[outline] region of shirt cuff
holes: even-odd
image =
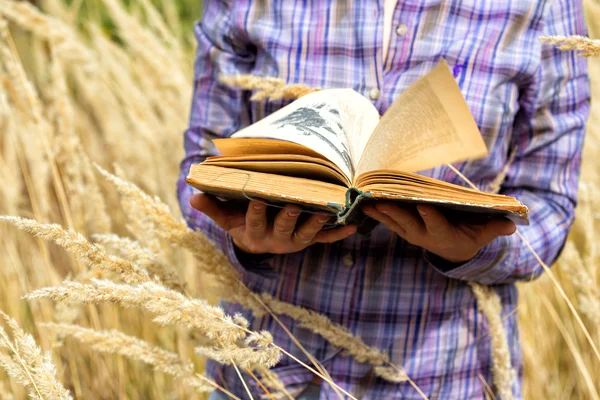
[[[462,264],[455,264],[447,261],[424,250],[424,257],[427,263],[438,272],[443,275],[450,278],[466,281],[473,281],[488,285],[496,284],[505,280],[517,266],[518,258],[518,250],[514,250],[512,246],[512,236],[501,236],[482,248],[474,258]]]
[[[269,261],[273,256],[273,254],[252,254],[244,252],[235,245],[230,235],[227,234],[227,254],[234,266],[243,273],[249,273],[259,275],[264,278],[273,279],[277,277],[277,272],[270,266]]]

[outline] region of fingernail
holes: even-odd
[[[299,216],[300,212],[296,210],[288,210],[287,213],[288,216],[291,217],[295,217]]]
[[[377,211],[378,211],[384,214],[389,214],[389,211],[381,206],[382,205],[377,205],[376,207]]]
[[[421,207],[417,207],[417,209],[420,215],[425,216],[427,216],[427,212],[422,209]]]
[[[253,207],[254,210],[262,210],[264,206],[264,204],[260,203],[253,203],[252,207]]]
[[[317,219],[317,222],[321,224],[322,224],[326,223],[329,219],[329,217],[321,217]]]

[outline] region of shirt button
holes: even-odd
[[[376,88],[372,88],[369,93],[369,97],[373,100],[375,100],[379,99],[380,95],[380,91]]]
[[[396,27],[396,31],[397,35],[402,36],[404,36],[408,31],[408,27],[404,24],[400,24]]]
[[[351,254],[347,254],[342,258],[342,262],[344,266],[349,267],[353,266],[354,262],[353,258]]]

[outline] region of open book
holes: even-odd
[[[512,197],[481,192],[420,175],[415,172],[454,162],[483,157],[487,154],[486,146],[464,99],[445,61],[441,61],[434,70],[413,84],[396,100],[382,117],[368,99],[350,89],[328,89],[306,95],[259,121],[235,133],[231,138],[213,140],[222,156],[209,157],[203,163],[191,166],[187,182],[201,191],[229,199],[259,199],[278,205],[293,203],[308,209],[328,212],[335,216],[338,224],[365,224],[366,218],[358,205],[364,202],[382,200],[432,204],[441,207],[451,214],[502,214],[520,224],[528,223],[528,208]]]

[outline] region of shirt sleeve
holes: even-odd
[[[541,61],[534,77],[522,90],[520,98],[520,110],[515,121],[511,143],[516,155],[514,162],[510,165],[501,193],[515,197],[530,208],[530,225],[518,229],[547,265],[553,263],[561,251],[574,219],[581,159],[586,122],[589,112],[589,84],[586,60],[570,51],[562,52],[551,46],[540,44]],[[465,264],[448,268],[427,255],[428,261],[441,273],[452,278],[488,284],[497,284],[533,280],[543,272],[543,268],[522,240],[516,234],[509,237],[499,237],[481,250],[475,258]],[[565,0],[552,1],[547,11],[544,35],[586,35],[586,30],[581,1]]]
[[[249,92],[229,87],[219,82],[218,78],[220,74],[241,74],[250,73],[254,65],[256,51],[235,23],[243,17],[234,8],[235,1],[210,0],[205,2],[205,8],[202,18],[195,26],[194,30],[197,41],[193,98],[189,126],[184,135],[185,157],[181,163],[177,191],[181,211],[187,223],[192,229],[202,231],[226,254],[234,266],[244,273],[266,271],[265,264],[266,258],[243,255],[236,249],[229,235],[209,218],[191,207],[189,203],[191,196],[199,192],[185,183],[191,164],[201,163],[206,157],[218,154],[211,140],[222,137],[228,137],[243,127],[248,125],[250,120]]]

